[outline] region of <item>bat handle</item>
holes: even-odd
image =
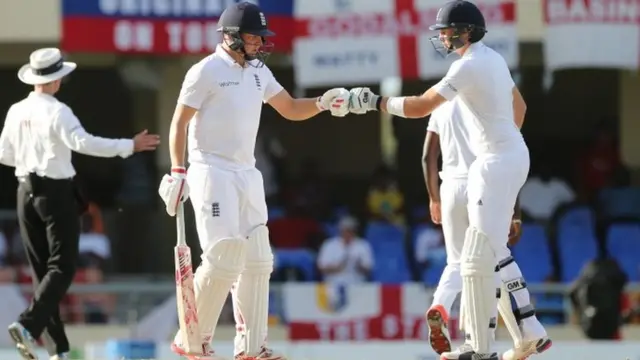
[[[184,214],[184,207],[182,202],[178,205],[176,214],[177,236],[177,245],[186,245],[185,225]]]

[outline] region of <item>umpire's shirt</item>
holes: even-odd
[[[55,179],[71,179],[76,173],[71,161],[71,150],[88,155],[102,157],[111,157],[120,156],[124,158],[130,156],[134,149],[134,143],[132,139],[108,139],[94,136],[86,132],[75,115],[69,107],[52,96],[43,93],[31,92],[27,98],[11,106],[8,112],[0,138],[0,163],[9,166],[15,167],[15,175],[19,178],[24,177],[32,173],[40,177]]]

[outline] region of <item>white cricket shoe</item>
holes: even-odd
[[[519,347],[515,347],[507,351],[502,355],[501,360],[526,360],[529,356],[542,353],[549,349],[552,345],[552,341],[547,337],[531,340],[527,340],[523,341]]]
[[[275,352],[271,349],[266,346],[263,346],[259,355],[254,357],[245,355],[243,351],[235,356],[235,360],[254,360],[252,359],[259,360],[287,360],[287,358],[283,355]]]
[[[38,356],[36,354],[34,350],[35,345],[35,341],[29,331],[22,326],[19,322],[15,322],[8,326],[8,331],[11,338],[14,342],[18,351],[24,360],[38,360]]]
[[[213,350],[207,342],[202,345],[202,354],[188,354],[180,345],[173,342],[171,345],[171,351],[180,356],[184,357],[189,360],[228,360],[225,358],[217,355]]]

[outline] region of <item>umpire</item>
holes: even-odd
[[[34,51],[31,55],[29,64],[22,66],[18,72],[18,78],[35,89],[23,100],[11,105],[0,138],[0,163],[14,167],[19,183],[17,194],[17,211],[21,235],[28,260],[33,272],[35,291],[30,305],[8,329],[9,333],[22,357],[26,360],[37,359],[34,349],[34,340],[44,335],[43,339],[52,360],[66,359],[70,348],[59,313],[59,304],[65,295],[73,280],[76,268],[80,230],[79,214],[86,210],[86,203],[82,198],[73,180],[75,173],[71,160],[71,151],[99,157],[128,157],[135,152],[153,150],[159,145],[159,137],[143,131],[131,139],[108,139],[94,136],[86,132],[70,108],[53,97],[60,88],[62,79],[76,68],[76,63],[66,62],[57,48],[45,48]]]

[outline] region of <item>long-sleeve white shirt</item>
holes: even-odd
[[[54,179],[64,179],[73,177],[76,173],[71,161],[71,151],[88,155],[102,157],[128,157],[133,153],[134,144],[132,139],[110,139],[94,136],[86,132],[73,112],[67,105],[59,101],[55,97],[42,93],[31,92],[28,97],[19,102],[12,105],[8,112],[0,138],[0,163],[9,166],[15,167],[15,175],[19,177],[34,173],[38,175]]]

